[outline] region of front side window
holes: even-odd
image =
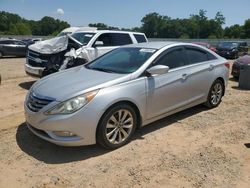
[[[73,33],[71,36],[84,45],[88,44],[88,43],[94,35],[94,33],[90,33],[86,32],[87,33],[80,32],[78,33]]]
[[[185,65],[186,63],[186,56],[184,52],[183,48],[177,48],[172,50],[171,49],[168,53],[167,51],[166,54],[161,57],[156,61],[155,65],[165,65],[169,67],[171,69],[180,67]]]
[[[86,68],[96,70],[107,72],[125,74],[131,73],[135,71],[145,63],[152,55],[156,50],[155,49],[141,48],[118,48],[93,61],[85,66]]]
[[[111,35],[107,33],[103,33],[105,34],[102,34],[98,37],[96,41],[102,41],[103,42],[103,46],[112,46],[112,45],[111,41],[112,43],[111,36]]]
[[[132,41],[129,35],[130,34],[122,33],[113,33],[111,34],[112,38],[112,45],[115,46],[119,46],[123,45],[132,44]]]

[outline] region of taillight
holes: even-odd
[[[228,62],[224,64],[229,70],[230,68],[230,64]]]

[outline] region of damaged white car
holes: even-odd
[[[118,47],[123,45],[136,43],[147,42],[146,34],[135,32],[118,31],[100,30],[88,30],[84,31],[83,30],[72,33],[72,34],[54,38],[37,43],[29,46],[25,67],[25,70],[28,75],[36,77],[43,77],[52,73],[69,68],[77,66],[82,65]]]

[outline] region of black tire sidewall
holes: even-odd
[[[104,114],[100,120],[98,125],[97,130],[96,137],[97,143],[104,147],[108,149],[115,149],[120,147],[128,143],[133,135],[134,133],[138,122],[135,110],[129,105],[125,104],[118,104],[108,109]],[[127,110],[132,114],[133,118],[134,125],[129,136],[128,137],[125,141],[119,144],[113,144],[108,141],[106,137],[106,126],[107,122],[109,119],[116,111],[120,110],[123,109]]]

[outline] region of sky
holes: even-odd
[[[236,24],[243,25],[245,20],[250,18],[250,0],[87,0],[13,0],[0,0],[0,11],[5,11],[18,14],[22,17],[28,19],[39,20],[46,15],[66,21],[72,26],[88,26],[89,23],[104,23],[110,26],[124,28],[141,27],[141,19],[148,13],[156,12],[161,15],[168,16],[172,18],[188,18],[192,14],[198,14],[199,10],[203,9],[207,11],[207,18],[215,18],[216,12],[221,11],[224,16],[225,16],[226,20],[224,27]]]

